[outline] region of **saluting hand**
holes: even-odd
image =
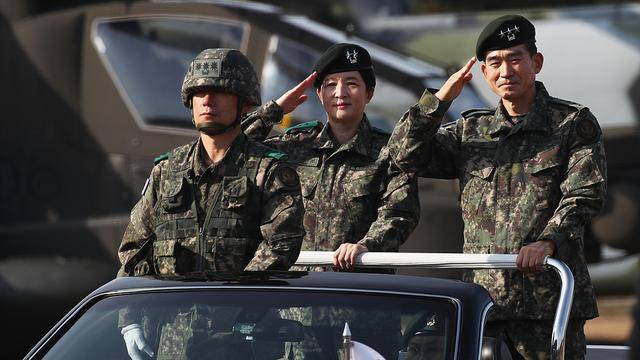
[[[522,247],[519,252],[516,262],[519,269],[524,272],[529,273],[534,272],[541,272],[543,269],[543,264],[545,257],[553,255],[555,251],[555,243],[550,240],[540,240]]]
[[[460,70],[450,76],[440,89],[435,95],[440,101],[452,101],[459,96],[462,91],[464,87],[472,78],[473,74],[470,72],[472,67],[475,63],[477,61],[475,57],[472,57]]]
[[[293,111],[301,104],[307,100],[308,96],[304,92],[313,85],[313,83],[317,75],[316,72],[314,72],[293,88],[283,94],[276,102],[282,109],[285,115]]]

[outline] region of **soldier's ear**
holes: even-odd
[[[537,53],[533,55],[533,60],[534,64],[535,74],[537,74],[541,71],[543,64],[544,60],[544,56],[539,52],[537,52]]]
[[[367,87],[366,92],[366,103],[368,104],[371,100],[373,97],[375,89],[374,87]]]
[[[487,76],[486,69],[487,67],[484,61],[482,61],[480,65],[481,65],[481,70],[486,80]]]

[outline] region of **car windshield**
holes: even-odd
[[[227,289],[162,292],[158,291],[107,297],[97,302],[67,326],[43,359],[124,359],[128,357],[120,327],[139,323],[147,343],[158,358],[223,359],[339,359],[345,348],[344,341],[349,340],[349,348],[356,352],[375,351],[388,359],[453,359],[457,332],[459,310],[452,299],[399,294],[318,290]],[[351,334],[350,339],[343,336],[346,323]]]

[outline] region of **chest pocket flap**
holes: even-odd
[[[464,162],[468,165],[465,172],[475,177],[480,178],[485,180],[489,180],[493,173],[495,167],[492,160],[494,158],[498,143],[497,141],[487,141],[475,139],[463,142],[463,152],[465,160]]]
[[[234,177],[224,177],[223,182],[223,206],[227,209],[231,209],[243,207],[247,203],[249,192],[249,184],[247,176],[236,176]]]
[[[545,170],[553,168],[557,166],[561,165],[560,152],[560,146],[555,146],[538,153],[531,159],[524,161],[524,167],[525,171],[530,174],[534,174],[539,173]]]
[[[376,177],[376,172],[367,172],[351,180],[345,187],[346,192],[348,193],[350,197],[355,198],[368,195],[373,194],[381,193],[384,189],[384,184],[381,177]]]
[[[481,178],[485,180],[490,180],[491,175],[492,175],[494,170],[494,166],[488,166],[486,167],[470,169],[468,172],[472,175],[476,177]]]
[[[320,159],[316,157],[299,163],[295,163],[296,171],[300,179],[301,189],[301,193],[303,197],[308,198],[313,198],[317,184],[318,180],[319,172],[318,167]]]
[[[186,209],[188,206],[190,198],[190,193],[188,190],[188,184],[185,178],[183,177],[164,182],[164,198],[160,204],[163,209],[168,212],[174,212]]]

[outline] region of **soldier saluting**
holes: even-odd
[[[464,228],[464,253],[518,253],[517,265],[522,271],[482,271],[466,274],[467,278],[487,288],[498,306],[492,316],[494,330],[503,334],[515,358],[540,359],[548,358],[552,319],[559,289],[559,281],[554,274],[539,272],[545,256],[553,256],[565,262],[571,269],[575,278],[575,292],[566,341],[566,358],[583,359],[586,349],[583,328],[585,321],[598,315],[594,294],[583,253],[584,225],[602,209],[606,190],[606,164],[600,127],[589,109],[579,104],[551,97],[542,83],[535,80],[543,65],[543,55],[536,50],[534,26],[523,16],[509,15],[493,20],[481,33],[477,42],[476,55],[487,83],[500,100],[496,109],[475,109],[464,112],[461,119],[441,126],[441,120],[451,101],[455,99],[472,76],[470,71],[477,59],[472,58],[461,70],[451,76],[436,93],[425,91],[418,104],[410,109],[396,126],[389,143],[391,156],[397,165],[405,171],[417,171],[420,176],[459,180]]]
[[[386,146],[389,135],[371,126],[365,112],[366,106],[373,97],[376,83],[375,75],[370,56],[367,50],[355,44],[341,43],[332,45],[320,57],[314,66],[314,73],[275,102],[270,102],[257,113],[242,122],[246,133],[253,138],[287,153],[289,162],[296,168],[300,177],[305,212],[304,223],[306,233],[302,246],[303,250],[334,251],[334,264],[341,269],[352,269],[357,254],[369,251],[397,251],[416,226],[419,219],[419,202],[415,175],[407,174],[392,166]],[[377,349],[386,358],[396,357],[400,342],[400,314],[395,312],[384,314],[384,319],[376,318],[364,312],[339,310],[319,313],[307,308],[283,315],[287,318],[299,320],[314,330],[307,334],[304,341],[292,348],[292,357],[308,359],[334,359],[341,344],[340,334],[346,320],[365,343],[375,343],[383,346]],[[264,140],[274,124],[281,121],[283,112],[290,112],[306,98],[302,92],[312,85],[316,88],[316,93],[326,113],[326,122],[314,121],[297,125],[286,130],[284,134]],[[387,271],[376,269],[368,271]]]
[[[375,74],[369,52],[358,44],[338,43],[328,48],[317,61],[310,76],[276,101],[269,102],[255,114],[242,122],[246,134],[288,154],[290,163],[294,165],[300,176],[305,213],[304,225],[306,232],[302,250],[321,250],[334,251],[334,264],[341,268],[352,268],[357,254],[368,251],[397,251],[416,226],[419,219],[419,202],[415,176],[403,173],[391,165],[386,146],[390,135],[371,126],[365,112],[366,106],[373,97],[376,83]],[[281,121],[283,114],[294,110],[307,97],[302,92],[313,85],[326,114],[326,122],[312,121],[291,127],[280,136],[266,138],[275,124]]]

